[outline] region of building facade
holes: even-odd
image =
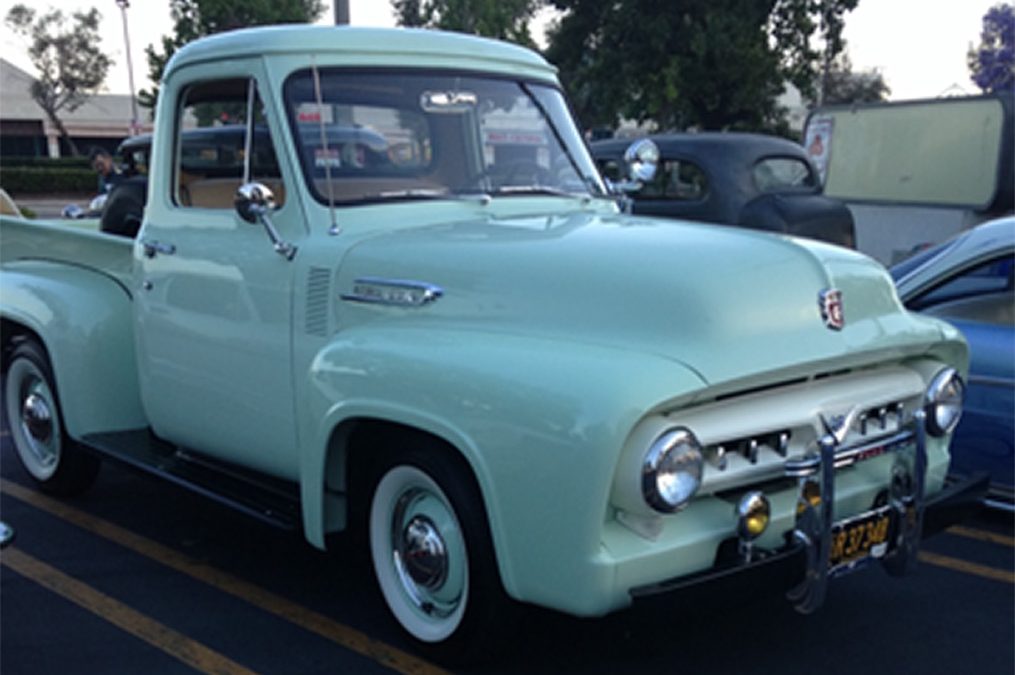
[[[31,97],[30,90],[34,77],[5,60],[0,59],[0,157],[58,157],[71,155],[69,148],[45,113]],[[100,146],[112,151],[124,137],[131,135],[131,121],[132,115],[130,95],[100,94],[91,98],[73,112],[62,112],[60,118],[80,152],[86,152],[91,146]],[[152,123],[146,119],[141,121],[139,132],[151,131]],[[147,118],[147,110],[138,113],[143,118]]]

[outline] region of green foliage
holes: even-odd
[[[96,174],[89,168],[78,168],[55,165],[47,167],[41,166],[32,166],[10,167],[6,161],[0,170],[0,184],[11,195],[67,192],[94,193],[96,189]]]
[[[565,14],[551,29],[547,58],[558,66],[579,116],[586,126],[614,126],[620,117],[653,122],[661,129],[734,129],[787,133],[783,112],[776,103],[787,81],[794,83],[806,96],[816,88],[816,79],[843,49],[841,35],[843,14],[856,6],[858,0],[686,0],[676,3],[659,0],[616,0],[607,4],[596,0],[553,0],[553,5]]]
[[[885,101],[891,90],[878,70],[873,70],[858,72],[853,71],[851,62],[847,54],[842,54],[831,66],[825,74],[823,86],[822,105],[841,105],[857,103],[869,103]]]
[[[74,111],[97,92],[105,79],[112,61],[101,49],[98,30],[101,14],[94,8],[87,12],[78,11],[73,13],[70,22],[61,10],[51,9],[42,15],[22,3],[10,8],[5,22],[17,33],[29,41],[28,55],[40,76],[31,85],[30,94],[63,137],[74,155],[79,153],[60,119],[60,113]]]
[[[770,16],[769,30],[780,58],[780,70],[783,77],[797,87],[805,99],[821,101],[823,92],[828,86],[826,81],[835,66],[837,58],[844,52],[845,42],[842,36],[845,14],[856,8],[860,0],[776,0]]]
[[[322,0],[170,0],[170,14],[174,24],[173,35],[161,37],[161,50],[154,45],[148,45],[145,50],[149,68],[149,76],[153,82],[160,82],[166,65],[176,50],[197,38],[216,33],[252,26],[286,23],[301,23],[315,21],[322,13],[324,8]],[[155,111],[158,95],[158,84],[151,89],[140,91],[138,97],[141,105]]]
[[[528,30],[528,24],[538,7],[543,4],[542,0],[391,0],[401,26],[433,28],[467,33],[511,41],[532,47],[534,43]]]
[[[4,155],[2,158],[2,165],[4,169],[26,167],[61,168],[77,168],[91,170],[90,163],[87,156],[76,156],[55,158],[35,156],[16,156]],[[93,173],[93,183],[94,181],[94,171]]]

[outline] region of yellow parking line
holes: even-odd
[[[359,631],[254,585],[125,529],[4,479],[0,478],[0,491],[77,526],[241,599],[250,604],[369,658],[397,672],[407,675],[445,675],[447,671],[403,651],[376,640]]]
[[[1015,538],[983,530],[980,530],[963,526],[952,526],[945,531],[948,533],[981,541],[984,541],[1010,547],[1015,547]]]
[[[110,597],[15,548],[4,550],[0,562],[21,575],[74,603],[201,672],[216,675],[254,675],[254,672],[182,634]]]
[[[1015,572],[1003,570],[925,551],[921,551],[918,555],[920,561],[956,571],[1010,584],[1015,584]]]

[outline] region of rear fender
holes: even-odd
[[[12,324],[37,335],[49,354],[60,399],[65,426],[71,437],[79,439],[89,433],[141,428],[147,425],[140,400],[136,367],[131,294],[120,281],[92,269],[47,261],[19,261],[5,265],[0,283],[0,314],[6,325]]]

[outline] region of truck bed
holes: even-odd
[[[10,216],[0,216],[0,262],[5,266],[18,260],[44,260],[69,264],[93,269],[113,277],[129,288],[132,274],[132,239],[98,232],[99,220],[32,220]]]

